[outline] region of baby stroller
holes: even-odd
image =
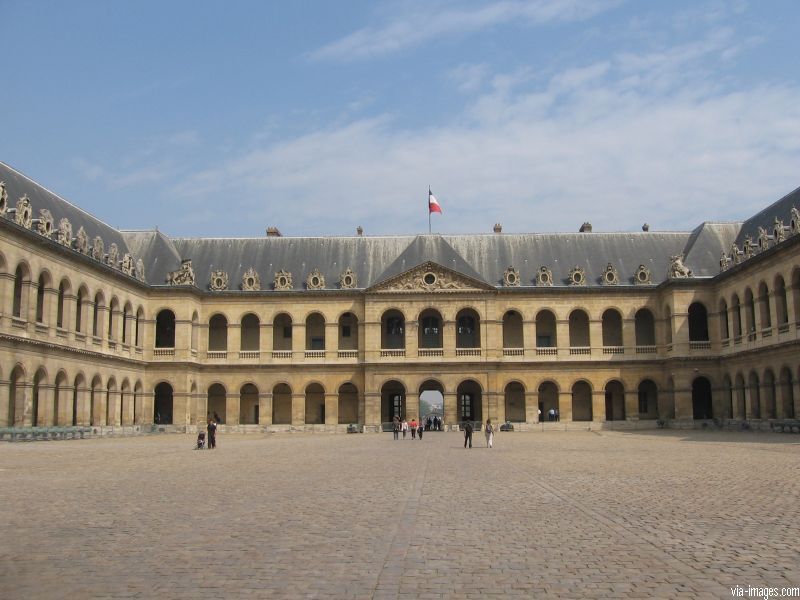
[[[200,431],[198,435],[196,443],[196,448],[194,449],[201,450],[205,448],[206,434],[207,433]]]

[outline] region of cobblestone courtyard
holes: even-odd
[[[632,433],[614,432],[502,433],[490,451],[476,433],[476,448],[465,452],[459,433],[427,433],[423,441],[393,441],[391,434],[333,435],[319,434],[221,435],[218,451],[192,452],[194,437],[185,435],[0,445],[3,518],[0,522],[0,591],[2,598],[119,597],[151,598],[332,597],[387,598],[494,597],[731,597],[730,586],[800,586],[800,445],[798,436],[773,434],[657,431]]]

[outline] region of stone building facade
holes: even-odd
[[[339,430],[354,422],[374,431],[394,416],[418,417],[422,392],[441,393],[446,426],[465,420],[511,421],[524,429],[557,409],[561,423],[665,422],[686,425],[711,419],[751,422],[763,427],[800,416],[800,190],[796,190],[742,223],[703,223],[690,232],[597,233],[586,223],[577,234],[527,234],[443,235],[289,238],[272,228],[264,239],[172,239],[158,231],[120,231],[112,228],[0,162],[0,428],[84,425],[107,431],[162,425],[193,428],[213,414],[229,427],[275,430],[304,429]]]

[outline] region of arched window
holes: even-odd
[[[735,343],[739,343],[741,341],[742,331],[741,306],[738,294],[734,294],[731,303],[731,319],[734,339]]]
[[[621,348],[623,346],[622,327],[622,317],[618,310],[612,309],[607,309],[602,316],[602,327],[603,347],[613,347]]]
[[[119,302],[116,297],[113,297],[109,306],[108,317],[108,326],[107,337],[109,341],[116,340],[116,332],[117,320],[119,313]]]
[[[590,348],[589,318],[585,311],[578,309],[569,314],[569,322],[570,348]]]
[[[162,309],[157,315],[156,323],[155,348],[175,348],[175,315],[170,309]]]
[[[250,313],[242,317],[240,337],[241,335],[240,346],[242,351],[259,351],[260,341],[260,321],[257,315]]]
[[[693,302],[689,307],[688,311],[689,331],[689,342],[709,341],[708,322],[707,310],[703,304],[699,302]]]
[[[777,324],[779,327],[788,323],[788,311],[787,296],[785,282],[782,276],[778,275],[775,279],[775,290],[774,292],[776,300],[776,316]]]
[[[59,286],[57,302],[57,320],[56,327],[62,329],[65,327],[65,300],[70,286],[66,280],[62,280]]]
[[[144,310],[140,307],[137,311],[135,321],[135,326],[134,330],[135,338],[135,347],[140,348],[142,344],[141,335],[141,325],[143,321],[144,317]]]
[[[281,313],[274,318],[273,323],[273,351],[292,351],[292,319],[287,313]]]
[[[473,309],[463,309],[456,315],[456,348],[481,348],[480,325],[480,317]]]
[[[756,328],[755,323],[755,304],[753,294],[749,286],[745,291],[745,322],[747,338],[751,341],[755,339],[755,332]]]
[[[721,340],[728,340],[730,336],[728,317],[728,306],[726,300],[721,298],[719,306],[719,313],[720,335]]]
[[[325,318],[319,313],[311,313],[306,319],[306,350],[312,350],[321,351],[325,350]]]
[[[381,339],[381,348],[386,349],[405,349],[405,326],[403,314],[396,310],[392,309],[384,312],[382,316]]]
[[[758,290],[758,296],[759,312],[762,330],[766,330],[771,329],[772,325],[771,311],[770,306],[768,289],[766,283],[760,282]]]
[[[556,348],[558,343],[557,336],[556,318],[552,311],[545,309],[538,312],[536,316],[536,348]]]
[[[43,272],[39,277],[37,284],[36,297],[36,323],[43,323],[45,316],[45,307],[46,289],[48,282],[48,276]]]
[[[221,314],[214,314],[209,321],[208,351],[213,352],[223,352],[227,351],[228,337],[228,322],[226,317]]]
[[[653,313],[648,308],[640,308],[635,314],[635,335],[637,347],[650,347],[654,349],[656,344],[655,331],[655,321]]]
[[[123,310],[122,321],[122,340],[123,344],[130,344],[130,321],[132,313],[132,307],[130,303],[126,303]]]
[[[104,306],[104,299],[102,294],[98,292],[95,297],[93,307],[92,334],[95,337],[101,337],[101,327],[100,312]]]
[[[27,320],[27,315],[25,314],[27,307],[26,296],[26,289],[29,279],[28,269],[25,265],[21,264],[15,269],[12,309],[12,314],[14,317]]]
[[[347,312],[340,316],[338,323],[338,350],[358,350],[358,319],[353,313]]]

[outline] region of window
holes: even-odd
[[[394,336],[398,336],[403,334],[403,322],[402,318],[396,317],[389,317],[386,321],[386,334]]]
[[[287,339],[291,339],[292,337],[292,329],[291,325],[287,326],[283,326],[283,337]]]
[[[312,337],[310,341],[311,341],[311,350],[324,350],[324,338],[320,337]]]
[[[347,338],[351,337],[351,327],[348,325],[343,325],[342,328],[342,337],[346,337]]]
[[[462,419],[466,421],[472,419],[472,398],[471,394],[465,394],[460,395],[461,411]]]
[[[422,321],[424,335],[439,335],[439,320],[435,317],[424,317]]]
[[[547,348],[552,347],[552,339],[550,335],[536,335],[536,347]]]
[[[475,321],[473,317],[469,316],[463,316],[458,319],[458,328],[457,332],[460,334],[472,334],[475,330]]]

